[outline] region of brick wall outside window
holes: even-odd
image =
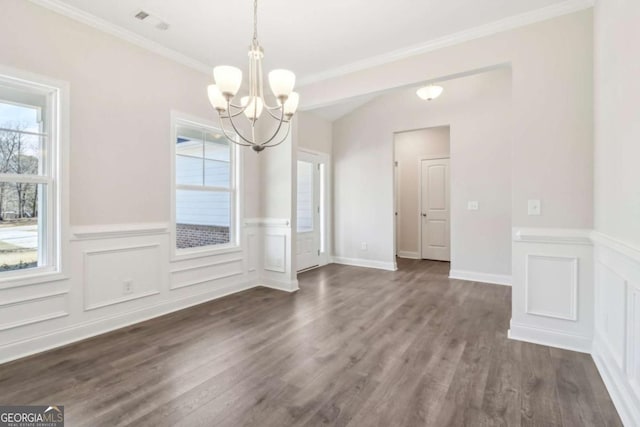
[[[212,245],[229,243],[230,237],[229,227],[186,224],[176,224],[176,244],[179,249],[198,247]]]

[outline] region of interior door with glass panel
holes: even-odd
[[[321,216],[323,200],[324,163],[321,162],[319,157],[302,151],[298,156],[297,169],[297,250],[296,256],[298,271],[304,270],[321,265],[322,241],[322,232],[323,222]]]

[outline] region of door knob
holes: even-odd
[[[426,213],[422,213],[423,218],[424,217],[427,217],[427,214]]]

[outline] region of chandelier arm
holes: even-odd
[[[277,128],[273,134],[269,139],[262,143],[256,145],[264,146],[267,146],[271,141],[275,139],[279,132],[282,127],[282,125],[284,121],[284,109],[283,107],[282,111]],[[290,126],[289,124],[289,128],[290,130]]]
[[[242,110],[232,114],[228,114],[224,116],[221,115],[220,118],[231,119],[229,118],[235,117],[244,113],[244,110]]]
[[[268,108],[267,111],[271,117],[275,119],[276,120],[280,120],[280,117],[279,117],[270,110]]]
[[[227,108],[227,116],[221,116],[221,117],[229,119],[231,117],[235,117],[245,112],[249,105],[249,103],[243,107],[243,106],[234,105],[229,100],[227,103],[228,107]],[[238,109],[239,111],[232,113],[230,107],[232,107]]]
[[[266,144],[268,143],[262,144],[260,145],[265,148],[270,148],[275,147],[283,143],[288,137],[290,133],[291,127],[291,123],[289,122],[288,122],[287,131],[283,138],[278,142],[274,144],[268,145]]]
[[[237,128],[233,120],[233,119],[230,118],[229,121],[230,122],[235,133],[244,141],[252,146],[259,145],[243,136]]]
[[[222,117],[220,121],[221,129],[225,137],[231,142],[238,145],[246,147],[251,147],[254,145],[238,141],[229,134],[224,125],[224,123],[222,119]]]
[[[267,105],[265,101],[264,106],[267,110],[277,110],[283,107],[283,105],[279,105],[271,106]]]
[[[242,134],[237,128],[232,118],[230,118],[228,119],[231,124],[234,131],[241,139],[252,146],[259,145],[254,142],[256,141],[252,141],[248,139],[244,136]],[[229,101],[227,101],[227,104],[229,104]],[[222,124],[222,119],[221,122]]]

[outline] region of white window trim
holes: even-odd
[[[51,149],[47,157],[48,163],[51,173],[48,177],[36,178],[17,178],[22,182],[35,181],[49,184],[49,202],[47,206],[47,223],[45,227],[45,233],[50,233],[46,247],[47,266],[16,271],[0,273],[0,289],[6,289],[68,279],[69,275],[67,259],[69,248],[69,198],[68,194],[69,182],[69,172],[68,168],[70,132],[69,83],[26,71],[0,65],[0,80],[11,84],[22,85],[32,88],[36,87],[53,92],[53,96],[48,97],[49,109],[53,115],[50,121],[54,126],[54,132],[48,131],[50,139],[55,142],[50,144]]]
[[[241,222],[243,207],[243,183],[242,179],[243,159],[242,152],[236,144],[232,145],[233,178],[232,183],[231,223],[230,227],[232,242],[226,244],[205,246],[196,248],[178,249],[176,243],[176,162],[176,138],[177,126],[181,124],[212,129],[221,132],[220,128],[216,123],[178,111],[171,111],[170,148],[170,158],[171,218],[170,234],[171,254],[171,262],[244,251],[243,250],[243,232]],[[216,187],[206,187],[206,189],[216,190]],[[198,190],[203,189],[199,185]],[[220,190],[229,191],[225,188]]]

